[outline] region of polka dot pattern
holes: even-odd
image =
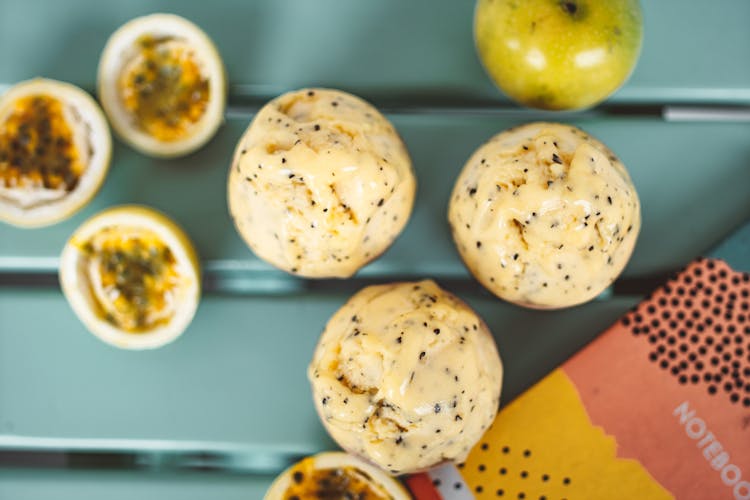
[[[649,360],[668,373],[680,384],[701,386],[709,395],[727,399],[733,404],[750,408],[750,274],[735,272],[723,261],[711,259],[699,259],[660,288],[621,320],[623,325],[635,336],[650,344]]]
[[[559,491],[559,487],[567,487],[573,483],[573,478],[558,471],[541,470],[533,461],[534,453],[530,448],[516,449],[508,445],[484,441],[479,445],[479,450],[487,455],[487,461],[472,465],[480,475],[486,476],[488,487],[481,483],[475,485],[473,492],[477,499],[488,498],[526,499],[542,500],[564,498],[554,493]],[[458,464],[459,471],[465,469],[468,464]],[[546,490],[551,490],[546,494],[538,492]]]

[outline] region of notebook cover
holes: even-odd
[[[698,259],[657,290],[576,355],[504,408],[463,465],[445,465],[406,480],[418,500],[504,499],[662,499],[750,499],[750,274],[734,271],[721,259]]]

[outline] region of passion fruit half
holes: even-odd
[[[78,228],[64,247],[60,262],[60,282],[65,296],[74,311],[90,332],[109,344],[126,349],[144,349],[160,347],[174,340],[183,333],[195,314],[200,296],[201,284],[197,254],[187,236],[178,226],[164,215],[150,208],[135,206],[124,206],[106,210],[91,218]]]
[[[134,148],[148,155],[160,157],[173,157],[185,155],[201,147],[215,134],[223,119],[226,97],[226,83],[224,66],[215,45],[203,31],[190,21],[172,14],[155,14],[131,20],[111,35],[100,58],[98,70],[98,90],[100,101],[117,134]]]
[[[342,452],[324,452],[304,459],[286,470],[277,478],[266,493],[264,500],[312,500],[335,499],[383,500],[408,500],[412,498],[399,481],[372,465],[352,455]]]
[[[69,217],[91,200],[103,182],[109,167],[111,152],[111,137],[105,117],[97,104],[86,92],[68,83],[45,79],[35,79],[15,84],[0,99],[0,220],[21,227],[38,227],[53,224]]]

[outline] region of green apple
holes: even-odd
[[[580,109],[592,106],[605,99],[622,85],[635,67],[641,48],[643,26],[641,8],[637,0],[478,0],[475,11],[474,30],[476,46],[482,63],[493,80],[507,95],[526,106],[554,110]]]

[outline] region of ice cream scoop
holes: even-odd
[[[483,145],[471,156],[457,180],[451,197],[448,216],[457,247],[467,267],[482,284],[498,297],[525,306],[539,308],[561,308],[586,302],[604,290],[621,272],[630,258],[640,227],[640,205],[636,190],[624,166],[606,146],[574,126],[551,123],[532,123],[502,132]]]
[[[488,328],[473,310],[455,296],[441,289],[432,281],[371,286],[359,291],[330,319],[320,340],[308,371],[316,407],[326,429],[341,447],[366,459],[394,475],[422,470],[446,460],[462,460],[493,420],[498,408],[503,370],[496,346]]]
[[[259,257],[290,273],[313,278],[348,277],[386,250],[408,222],[414,200],[416,184],[407,150],[393,126],[374,107],[357,97],[341,91],[321,89],[305,89],[282,95],[265,105],[256,116],[237,145],[229,177],[228,194],[230,211],[240,235]]]

